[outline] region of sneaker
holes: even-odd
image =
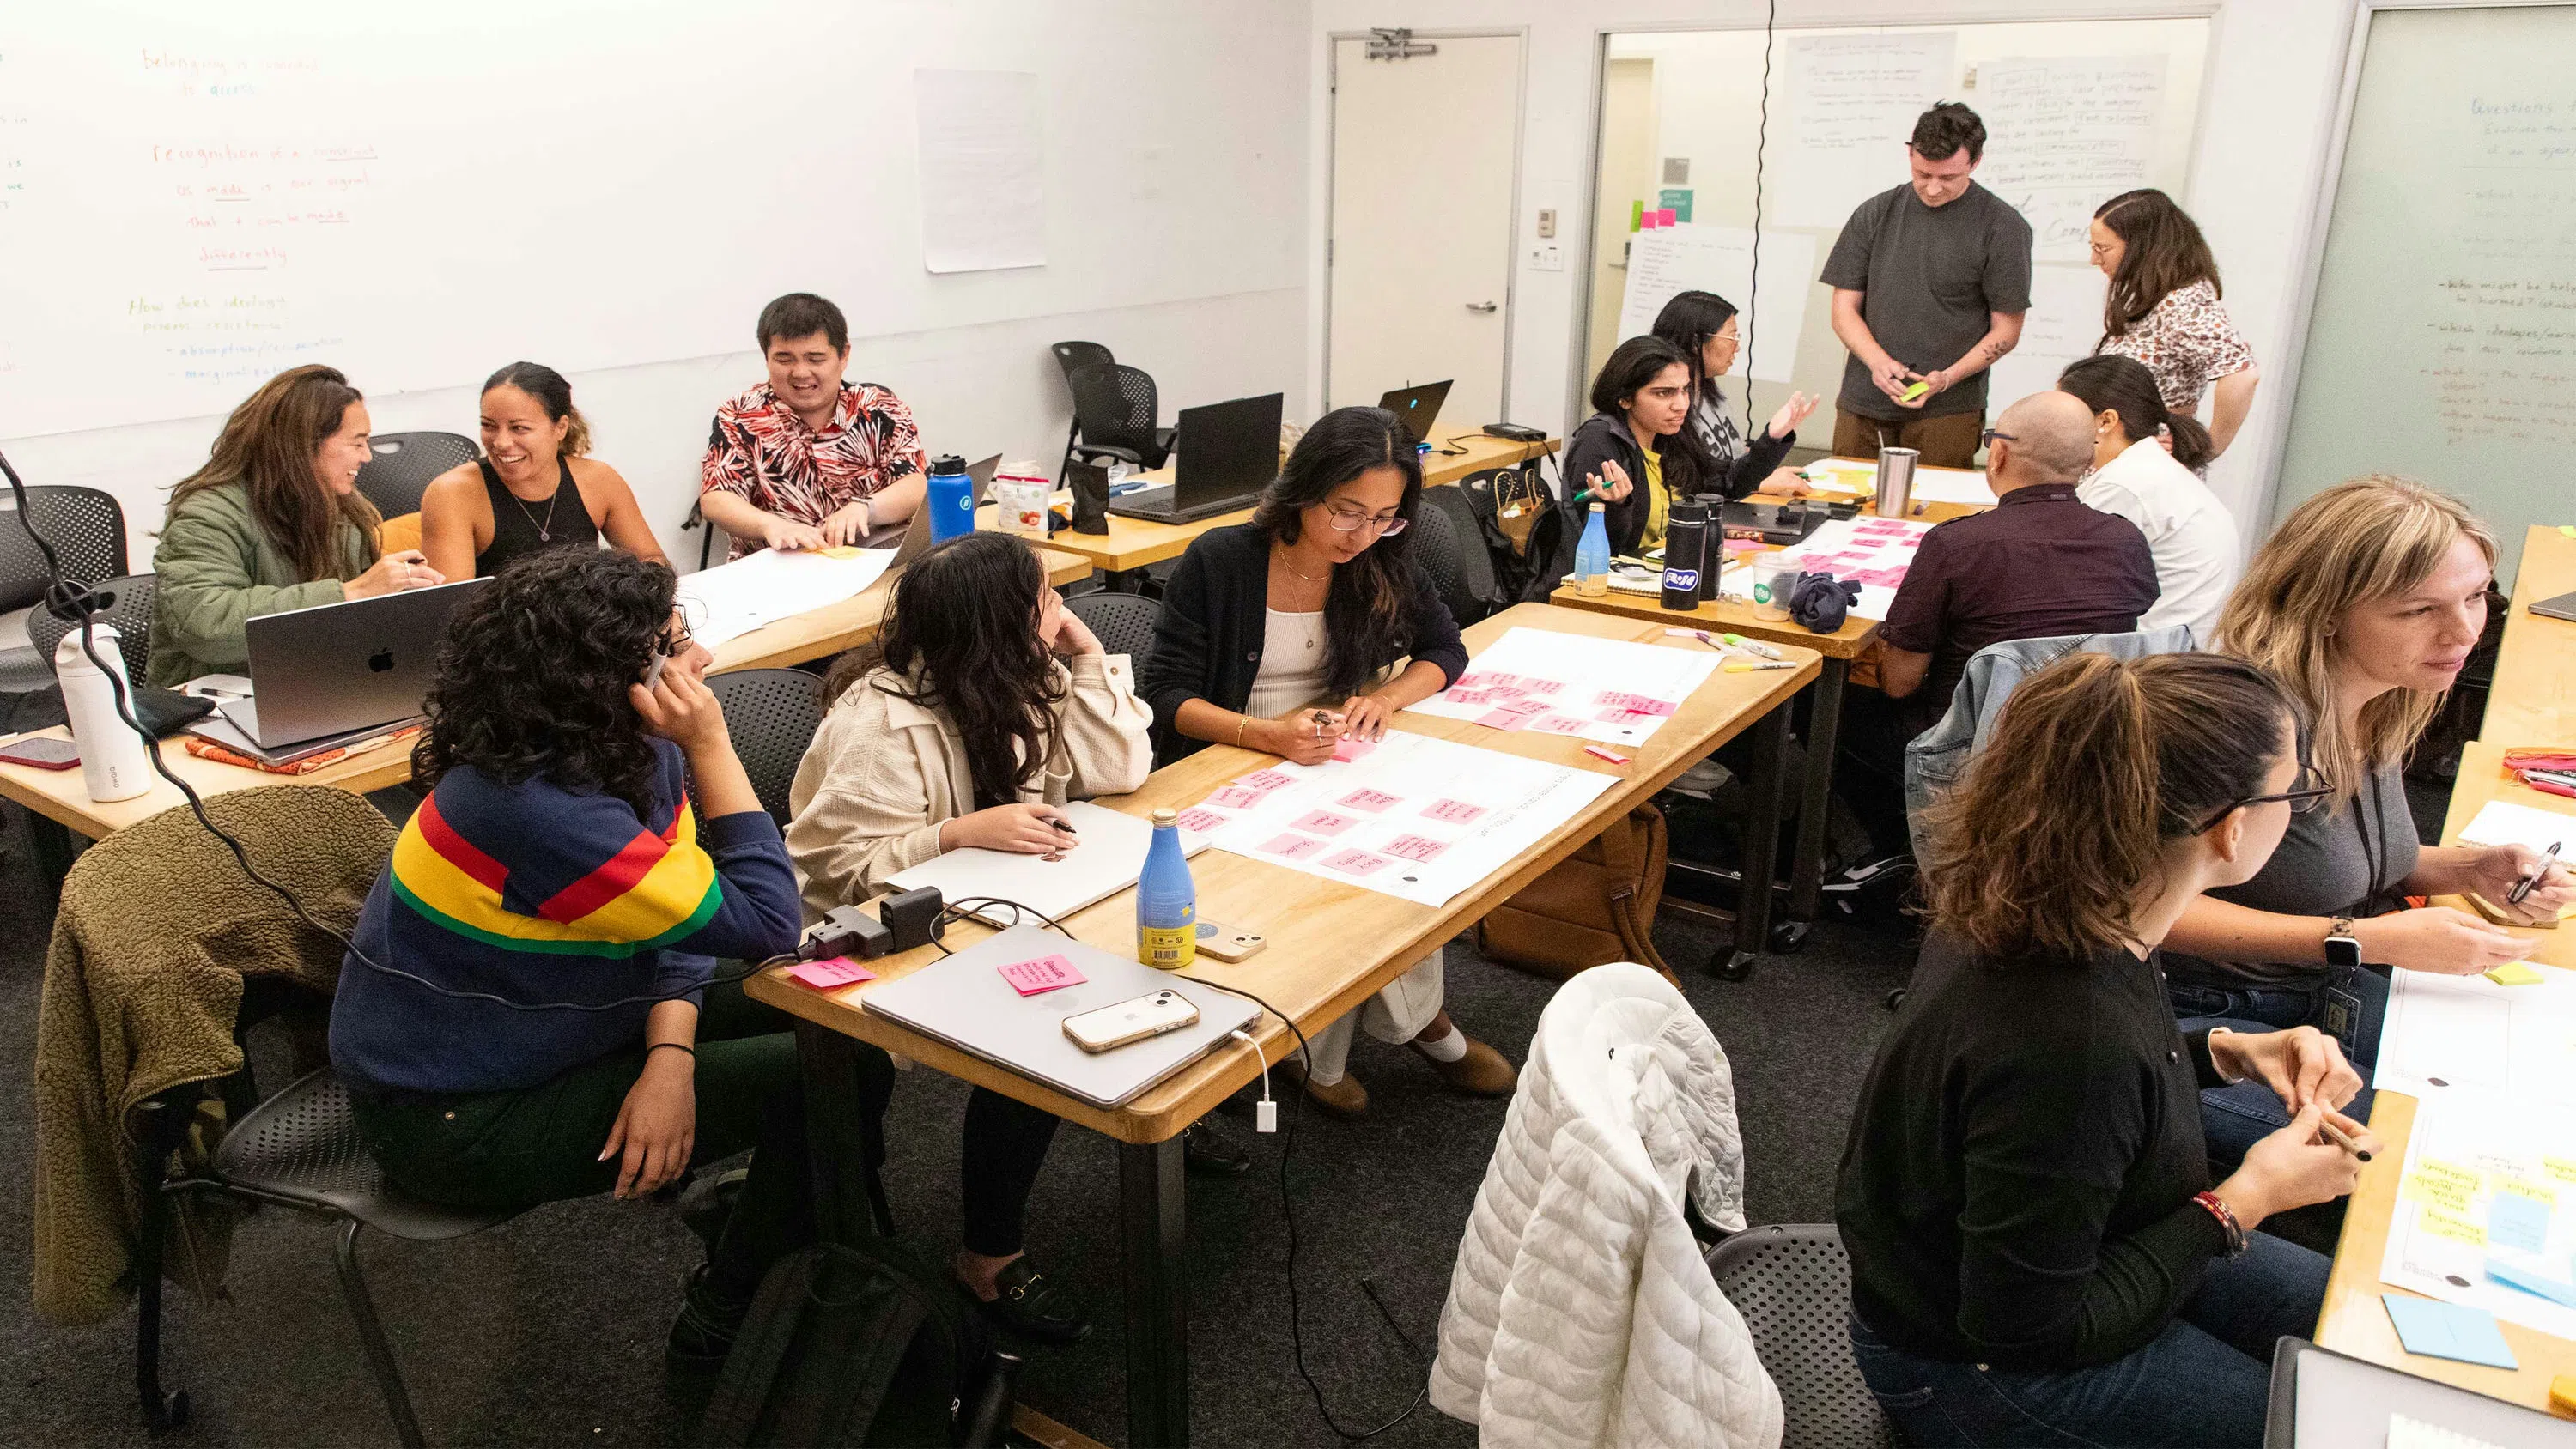
[[[1095,1326],[1080,1308],[1060,1293],[1024,1256],[1012,1261],[997,1277],[997,1296],[991,1300],[975,1300],[978,1310],[994,1323],[1022,1335],[1053,1343],[1072,1343],[1087,1337]],[[970,1288],[965,1290],[969,1299],[975,1298]]]
[[[748,1168],[736,1168],[720,1173],[705,1173],[689,1182],[678,1198],[677,1213],[683,1224],[700,1239],[708,1253],[712,1254],[748,1177]]]
[[[1185,1128],[1182,1135],[1185,1170],[1207,1176],[1236,1176],[1248,1171],[1254,1161],[1246,1149],[1216,1128],[1213,1123],[1202,1121]]]
[[[1466,1054],[1456,1061],[1444,1062],[1432,1058],[1417,1044],[1409,1044],[1453,1090],[1469,1095],[1502,1096],[1511,1094],[1516,1088],[1517,1072],[1494,1048],[1468,1037]]]
[[[1317,1084],[1308,1077],[1302,1061],[1293,1055],[1274,1067],[1294,1085],[1301,1087],[1307,1098],[1328,1115],[1347,1120],[1363,1116],[1368,1103],[1368,1092],[1355,1076],[1346,1072],[1339,1080],[1329,1085]]]
[[[669,1333],[665,1359],[672,1371],[693,1374],[714,1374],[722,1368],[747,1318],[750,1301],[728,1302],[717,1295],[708,1283],[708,1268],[702,1263],[692,1273],[681,1309]]]

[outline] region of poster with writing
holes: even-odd
[[[2525,1101],[2493,1093],[2463,1093],[2420,1103],[2411,1133],[2380,1276],[2387,1283],[2450,1302],[2470,1306],[2558,1337],[2576,1337],[2576,1131],[2564,1113],[2540,1111]]]
[[[1505,731],[1534,730],[1629,746],[1641,744],[1720,666],[1720,656],[1696,644],[1687,649],[1516,626],[1471,659],[1468,671],[1447,690],[1411,707],[1414,711],[1467,720]]]
[[[1779,551],[1782,562],[1793,562],[1805,572],[1823,572],[1861,584],[1861,597],[1849,610],[1854,617],[1884,619],[1924,537],[1934,525],[1916,520],[1860,517],[1826,522],[1801,543]]]
[[[1779,225],[1838,230],[1861,201],[1908,180],[1904,146],[1920,113],[1943,95],[1956,93],[1955,32],[1795,36],[1787,41],[1786,82],[1782,89],[1788,121],[1786,144],[1767,155],[1780,203]]]
[[[1752,298],[1752,304],[1739,318],[1743,355],[1749,356],[1752,376],[1767,381],[1788,382],[1803,333],[1804,315],[1816,271],[1815,238],[1804,232],[1763,231],[1760,291],[1754,290],[1754,234],[1750,228],[1709,225],[1680,225],[1636,232],[1631,238],[1620,325],[1621,337],[1646,334],[1664,305],[1683,290],[1706,290],[1731,298]]]
[[[2159,53],[2096,57],[2007,58],[1981,62],[1977,69],[1977,107],[1991,137],[1977,180],[2020,211],[2033,230],[2035,261],[2086,263],[2092,210],[2115,194],[2148,185],[2165,98],[2167,58]]]

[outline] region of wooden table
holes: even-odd
[[[1798,669],[1714,675],[1621,767],[1585,753],[1581,739],[1492,730],[1463,721],[1406,711],[1394,727],[1617,777],[1615,785],[1503,870],[1438,909],[1212,849],[1192,864],[1201,914],[1264,933],[1269,948],[1239,965],[1203,959],[1189,974],[1254,993],[1294,1017],[1309,1036],[1351,1011],[1434,948],[1459,934],[1719,744],[1758,724],[1762,737],[1749,842],[1775,836],[1788,701],[1818,673],[1818,655],[1797,650]],[[1260,1067],[1240,1048],[1212,1052],[1118,1109],[1098,1108],[864,1010],[869,983],[818,994],[772,970],[747,983],[748,994],[797,1016],[816,1166],[819,1219],[831,1233],[865,1234],[869,1210],[853,1176],[859,1142],[849,1090],[857,1071],[854,1041],[871,1043],[1097,1131],[1119,1142],[1130,1443],[1179,1445],[1188,1439],[1181,1131],[1256,1077]],[[1195,803],[1220,784],[1276,760],[1250,750],[1213,745],[1156,773],[1135,793],[1098,802],[1133,815]],[[1519,625],[1676,648],[1654,625],[1524,603],[1465,631],[1472,651]],[[1065,920],[1075,937],[1122,956],[1135,949],[1133,894],[1123,891]],[[1266,1012],[1254,1030],[1262,1058],[1275,1063],[1294,1050],[1295,1036]],[[934,947],[870,962],[880,981],[902,978],[942,959]],[[969,921],[949,928],[952,949],[985,938],[988,929]],[[1767,910],[1768,890],[1748,890],[1748,907]],[[1768,861],[1771,851],[1749,846],[1747,861]]]
[[[1186,524],[1167,524],[1111,514],[1106,534],[1088,535],[1061,529],[1048,537],[1048,547],[1080,554],[1106,573],[1121,574],[1180,556],[1201,533],[1249,520],[1250,506]],[[1441,439],[1423,460],[1425,485],[1447,485],[1482,470],[1512,466],[1556,451],[1561,444],[1555,438],[1524,444],[1475,431]],[[1169,483],[1175,475],[1172,465],[1136,475],[1152,484]],[[978,512],[978,528],[991,528],[996,515],[995,506],[987,503]],[[1457,448],[1455,454],[1443,454],[1442,448]],[[1070,496],[1059,492],[1057,502]]]
[[[2480,737],[2509,746],[2576,745],[2576,623],[2530,614],[2529,604],[2576,590],[2576,541],[2552,526],[2532,526],[2527,533]]]
[[[2558,1374],[2576,1374],[2576,1344],[2505,1320],[2499,1323],[2520,1367],[2511,1371],[2405,1353],[2381,1301],[2382,1293],[2407,1291],[2382,1283],[2379,1276],[2417,1103],[2411,1095],[2385,1090],[2376,1094],[2370,1126],[2386,1147],[2367,1164],[2349,1201],[2316,1334],[2318,1344],[2336,1351],[2524,1405],[2547,1410],[2550,1379]],[[2576,802],[2532,790],[2507,777],[2500,766],[2505,744],[2479,741],[2465,747],[2442,838],[2452,844],[2486,801],[2501,799],[2545,809],[2576,810]],[[2576,920],[2537,934],[2547,942],[2532,960],[2552,966],[2576,970]]]

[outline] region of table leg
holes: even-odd
[[[807,1126],[809,1166],[818,1236],[825,1242],[850,1243],[893,1234],[894,1226],[877,1177],[883,1150],[875,1132],[891,1089],[892,1065],[884,1053],[840,1033],[800,1018],[795,1025]]]
[[[1831,789],[1843,698],[1849,667],[1848,660],[1828,657],[1823,660],[1811,711],[1795,854],[1793,858],[1789,910],[1793,922],[1812,923],[1820,909],[1822,867],[1830,813]]]
[[[1120,1143],[1120,1205],[1124,1294],[1129,1445],[1136,1449],[1157,1449],[1186,1445],[1189,1439],[1184,1177],[1182,1143],[1178,1135],[1159,1143]]]
[[[78,849],[67,826],[34,811],[26,811],[28,817],[31,854],[41,884],[49,898],[58,898],[63,881]]]
[[[1749,782],[1752,798],[1742,840],[1736,927],[1731,945],[1711,964],[1717,975],[1726,980],[1744,980],[1758,955],[1769,949],[1772,891],[1776,876],[1777,842],[1793,696],[1777,705],[1757,724],[1753,738],[1754,772]]]

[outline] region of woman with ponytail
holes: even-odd
[[[2332,1039],[2313,1030],[2181,1033],[2165,1006],[2157,943],[2202,889],[2244,881],[2264,864],[2301,801],[2297,710],[2272,677],[2243,661],[2190,653],[2125,660],[2081,652],[2029,677],[2008,701],[1989,746],[1931,814],[1923,877],[1931,928],[1906,1001],[1866,1077],[1841,1167],[1836,1215],[1852,1264],[1855,1357],[1872,1391],[1914,1442],[1981,1446],[2056,1443],[2254,1447],[2262,1443],[2274,1340],[2313,1328],[2330,1266],[2324,1256],[2252,1230],[2271,1214],[2349,1193],[2374,1138],[2339,1110],[2362,1086]],[[2264,1082],[2295,1115],[2213,1187],[2199,1123],[2198,1088],[2241,1078]]]
[[[442,473],[424,493],[421,511],[423,553],[450,579],[495,574],[515,558],[556,547],[597,547],[602,539],[647,561],[668,562],[627,483],[615,468],[587,456],[591,441],[587,422],[573,404],[569,382],[551,367],[523,361],[509,364],[487,379],[480,398],[480,435],[485,457]]]
[[[2209,434],[2192,418],[2169,412],[2148,369],[2133,358],[2103,354],[2074,362],[2059,376],[2058,388],[2080,399],[2095,416],[2093,471],[2077,486],[2078,500],[2096,510],[2129,519],[2147,537],[2161,593],[2137,627],[2150,630],[2180,624],[2192,627],[2195,642],[2206,646],[2241,567],[2242,542],[2233,516],[2197,474],[2210,456]]]

